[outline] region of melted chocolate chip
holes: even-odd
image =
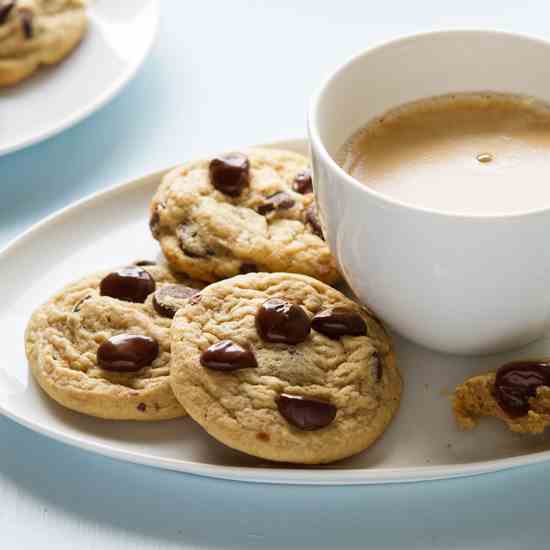
[[[231,153],[226,155],[214,158],[210,163],[209,168],[210,179],[213,186],[219,191],[231,197],[236,197],[240,195],[242,191],[249,183],[249,163],[248,159],[245,155],[238,153]]]
[[[15,1],[10,1],[0,4],[0,25],[1,25],[6,22],[8,17],[15,5]]]
[[[347,335],[355,336],[362,335],[366,335],[367,332],[366,325],[362,317],[357,312],[352,309],[343,307],[335,307],[321,312],[314,316],[311,323],[313,329],[327,336],[332,339],[337,339],[342,336]]]
[[[280,414],[291,424],[302,430],[316,430],[324,427],[328,425],[334,420],[337,410],[335,406],[328,402],[316,399],[287,394],[282,394],[277,398],[276,403]]]
[[[155,291],[152,301],[154,308],[159,315],[169,318],[173,318],[176,312],[182,304],[181,302],[193,296],[199,292],[199,290],[183,285],[173,284],[169,284],[161,287]]]
[[[268,433],[264,432],[259,432],[256,434],[256,438],[261,441],[268,442],[270,441],[270,436]]]
[[[149,221],[149,225],[152,236],[157,240],[159,240],[160,236],[160,217],[159,213],[156,209],[151,215]]]
[[[131,302],[142,303],[146,300],[147,296],[155,291],[155,282],[151,275],[143,269],[137,266],[128,266],[111,273],[104,277],[100,284],[100,294],[103,296],[109,296],[121,300]]]
[[[156,340],[147,336],[122,334],[111,337],[100,345],[97,351],[97,361],[99,366],[105,370],[121,372],[133,372],[151,364],[159,354],[159,346]]]
[[[133,265],[138,266],[144,267],[145,266],[152,266],[157,265],[157,262],[153,261],[145,260],[138,260],[140,261],[135,261]]]
[[[257,211],[260,215],[265,215],[270,212],[277,209],[281,209],[282,210],[292,208],[296,202],[286,192],[280,191],[266,197],[266,202],[258,206]]]
[[[256,368],[258,365],[255,357],[252,351],[244,348],[230,340],[222,340],[206,349],[201,355],[200,359],[201,365],[212,370],[227,371],[232,371],[247,368]]]
[[[277,298],[271,298],[264,302],[259,308],[255,318],[256,328],[260,337],[265,341],[275,343],[297,344],[304,341],[310,333],[310,321],[305,311],[300,307]]]
[[[20,17],[21,27],[24,35],[26,39],[31,39],[33,35],[33,15],[32,11],[26,8],[20,8],[18,11],[19,19]]]
[[[240,273],[243,274],[258,272],[258,267],[255,263],[251,262],[243,262],[240,267]]]
[[[306,223],[308,223],[315,234],[324,240],[324,237],[321,226],[319,220],[316,207],[314,203],[306,209],[305,213],[305,217]]]
[[[142,402],[137,405],[137,410],[139,410],[141,412],[145,412],[147,407],[145,403]]]
[[[310,170],[306,170],[296,175],[292,186],[295,191],[302,194],[305,194],[313,192],[312,178]]]
[[[529,410],[529,398],[535,397],[537,388],[541,386],[550,386],[550,362],[540,361],[517,361],[503,365],[497,370],[494,389],[494,395],[499,405],[506,413],[512,417],[517,417],[526,415]]]

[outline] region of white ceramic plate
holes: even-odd
[[[135,74],[152,46],[158,24],[159,14],[159,0],[89,0],[89,29],[82,42],[64,61],[53,67],[43,67],[29,79],[13,87],[0,90],[0,156],[40,141],[69,127],[92,113],[114,97]]]
[[[283,466],[258,460],[224,447],[208,436],[190,418],[156,423],[109,422],[87,417],[64,409],[46,398],[30,377],[23,350],[23,331],[32,310],[63,285],[90,272],[142,259],[159,258],[158,246],[148,234],[148,203],[161,178],[161,172],[96,194],[51,216],[28,231],[0,253],[3,298],[0,302],[0,333],[4,343],[0,363],[0,412],[35,431],[76,446],[123,460],[213,477],[262,482],[310,484],[364,484],[423,480],[479,474],[550,459],[550,439],[546,436],[523,436],[509,433],[498,421],[486,420],[477,429],[466,434],[457,430],[451,412],[449,397],[451,389],[468,375],[495,367],[509,358],[550,355],[550,338],[505,356],[474,359],[436,354],[396,337],[397,358],[406,384],[400,412],[384,436],[367,452],[333,465],[318,467]],[[306,141],[291,141],[275,145],[306,152]]]

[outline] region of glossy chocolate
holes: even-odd
[[[121,300],[130,302],[141,303],[145,302],[148,295],[154,292],[156,285],[152,276],[145,270],[138,266],[128,266],[111,273],[102,279],[100,286],[100,294]]]
[[[311,325],[308,315],[301,307],[278,298],[271,298],[264,302],[258,309],[255,320],[258,333],[263,340],[268,342],[277,343],[296,344],[304,341],[310,333]]]
[[[147,336],[137,335],[122,334],[111,337],[100,345],[97,351],[97,361],[99,366],[106,370],[120,372],[132,372],[137,371],[151,364],[157,358],[159,351],[159,346],[156,340]]]
[[[286,394],[281,394],[276,401],[277,406],[280,413],[285,419],[288,422],[299,429],[308,431],[320,429],[327,426],[334,420],[337,410],[334,405],[326,401],[294,395]]]
[[[294,191],[303,194],[312,193],[313,189],[311,172],[310,170],[306,170],[296,175],[292,186]]]
[[[201,365],[209,369],[223,371],[231,371],[249,368],[256,368],[258,365],[255,357],[252,351],[241,346],[230,340],[223,340],[212,345],[203,352],[200,359]]]
[[[367,335],[367,328],[365,322],[359,313],[350,308],[340,307],[335,307],[321,312],[314,316],[311,323],[313,329],[327,336],[332,339],[336,339],[346,335],[352,336]]]
[[[231,197],[238,197],[245,187],[249,186],[249,163],[248,159],[245,155],[238,153],[231,153],[213,159],[210,163],[209,168],[210,181],[217,190]]]
[[[497,370],[494,388],[494,396],[500,406],[506,413],[512,417],[517,417],[526,415],[529,410],[529,398],[534,397],[539,386],[550,386],[550,361],[532,361],[526,360],[512,362],[502,366]]]

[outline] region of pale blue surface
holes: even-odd
[[[142,71],[118,98],[90,119],[45,143],[0,159],[0,246],[47,214],[98,189],[142,175],[202,151],[303,135],[307,98],[325,73],[340,61],[374,41],[405,32],[452,26],[489,26],[543,35],[547,32],[550,10],[543,2],[451,1],[397,2],[307,1],[247,2],[243,0],[188,2],[165,0],[159,41]],[[130,548],[332,548],[483,549],[548,548],[550,464],[468,479],[404,485],[337,488],[252,485],[211,480],[115,462],[46,439],[0,418],[0,549]]]

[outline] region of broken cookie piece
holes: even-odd
[[[536,434],[542,432],[550,423],[550,360],[525,360],[508,363],[502,366],[496,371],[470,378],[456,388],[453,397],[453,410],[459,426],[464,429],[470,429],[476,426],[480,417],[491,416],[503,420],[511,431]]]

